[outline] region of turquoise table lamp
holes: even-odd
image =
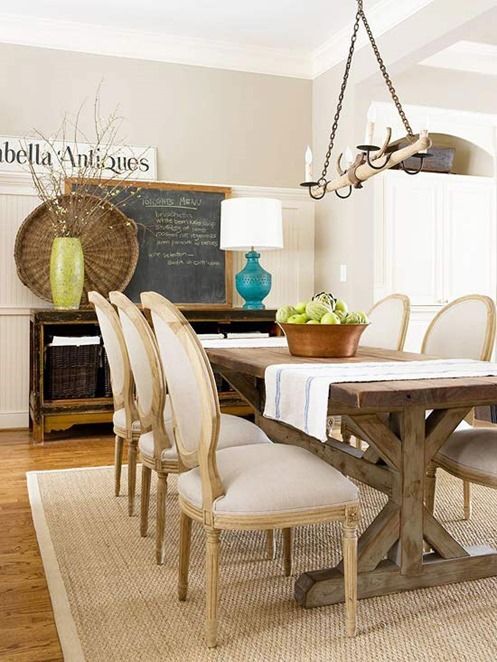
[[[235,277],[236,290],[244,300],[243,309],[264,309],[263,299],[270,293],[272,281],[271,274],[264,269],[259,262],[260,255],[259,250],[271,250],[283,248],[282,212],[281,201],[267,198],[233,198],[222,201],[221,206],[221,221],[220,248],[224,250],[239,251],[247,251],[245,255],[247,261],[244,267]]]

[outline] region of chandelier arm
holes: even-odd
[[[344,97],[347,85],[349,73],[351,65],[355,47],[362,9],[362,0],[358,0],[358,9],[356,15],[347,59],[337,105],[334,117],[331,131],[329,139],[329,145],[325,157],[321,178],[325,180],[330,162],[331,155],[333,148]]]
[[[359,7],[358,12],[365,28],[381,72],[402,121],[406,130],[407,134],[410,139],[414,139],[414,135],[411,127],[395,89],[388,73],[385,65],[378,48],[362,6],[362,0],[358,0]]]

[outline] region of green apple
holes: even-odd
[[[294,306],[295,310],[300,314],[305,313],[306,309],[307,303],[306,301],[301,301]]]
[[[292,324],[305,324],[307,321],[307,316],[304,314],[297,314],[290,316],[287,321],[287,323]]]
[[[306,324],[319,325],[320,323],[319,321],[314,319],[310,319],[310,320],[306,322]]]
[[[360,323],[364,324],[368,324],[369,322],[369,320],[365,312],[361,311],[359,311],[355,314],[357,314],[360,320]]]
[[[345,301],[341,299],[337,299],[335,306],[335,311],[333,311],[337,313],[340,312],[346,314],[348,311],[348,307]]]
[[[326,313],[321,319],[321,324],[340,324],[340,318],[335,313],[329,312],[331,313]]]

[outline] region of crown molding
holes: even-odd
[[[111,27],[57,20],[52,20],[8,14],[0,14],[0,42],[20,45],[135,59],[146,60],[272,75],[310,79],[312,70],[311,56],[303,52],[284,49],[244,46],[238,44],[197,38],[186,38],[154,32],[118,29]]]
[[[250,46],[198,38],[188,38],[154,32],[147,32],[59,20],[54,20],[10,14],[0,14],[0,43],[4,43],[125,58],[154,61],[306,79],[314,79],[346,58],[352,27],[352,22],[340,30],[329,40],[313,51],[308,52],[284,49]],[[383,34],[429,4],[434,0],[379,0],[367,13],[376,37]],[[368,40],[362,28],[359,33],[356,49],[362,47]]]
[[[420,62],[421,65],[431,67],[476,73],[486,75],[497,76],[497,45],[479,42],[465,41],[459,41]]]
[[[367,12],[368,21],[376,38],[408,19],[422,9],[430,4],[433,0],[391,0],[378,0]],[[327,41],[312,52],[312,79],[316,78],[344,60],[347,54],[353,27],[353,21],[336,33]],[[367,35],[361,22],[356,45],[356,50],[368,43]]]

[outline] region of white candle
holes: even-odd
[[[374,132],[376,117],[376,111],[374,106],[370,106],[367,115],[367,122],[364,143],[366,145],[373,145],[373,140]]]
[[[312,176],[312,162],[313,158],[312,153],[310,146],[307,147],[305,154],[305,175],[304,182],[309,182],[313,181]]]
[[[352,151],[350,147],[351,146],[347,146],[344,151],[344,161],[345,169],[347,170],[352,164],[354,160],[353,152]]]

